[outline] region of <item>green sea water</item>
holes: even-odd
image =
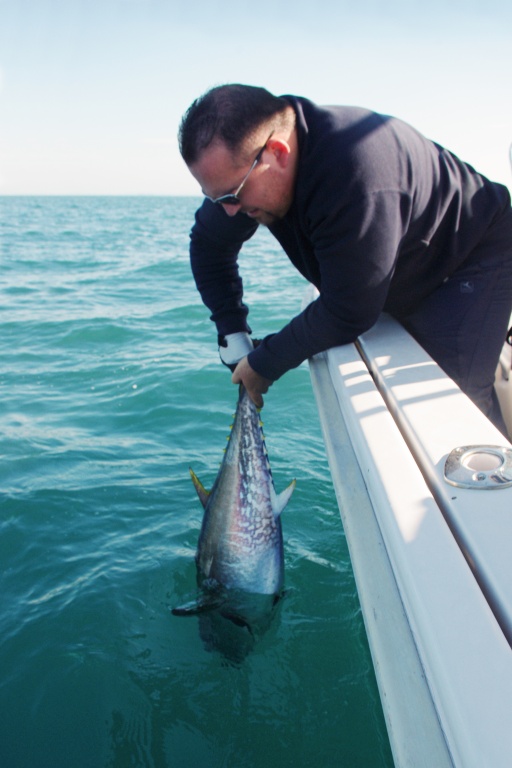
[[[195,588],[194,554],[203,513],[187,471],[191,465],[208,488],[215,478],[236,404],[236,389],[217,355],[215,330],[195,290],[188,261],[188,235],[198,201],[190,198],[5,198],[0,198],[0,587],[0,768],[276,768],[307,767],[386,768],[393,764],[347,548],[329,473],[307,365],[290,372],[271,388],[262,413],[269,456],[278,493],[295,477],[298,487],[283,514],[286,592],[268,628],[246,655],[226,654],[205,644],[198,617],[173,617],[170,608],[189,599]],[[306,285],[264,229],[244,249],[240,264],[255,337],[275,331],[298,311]]]

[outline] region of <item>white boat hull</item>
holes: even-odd
[[[310,368],[331,470],[350,551],[396,766],[444,766],[510,768],[512,751],[512,649],[512,561],[509,543],[512,539],[512,487],[490,491],[455,488],[444,477],[445,462],[453,448],[463,445],[511,445],[414,341],[397,322],[385,316],[360,341],[360,346],[344,345],[311,359]]]

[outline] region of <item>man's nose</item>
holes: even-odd
[[[222,203],[222,207],[223,207],[228,216],[235,216],[239,211],[241,207],[241,203],[233,204],[228,204]]]

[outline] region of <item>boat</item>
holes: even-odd
[[[386,314],[355,343],[333,348],[310,359],[309,367],[330,469],[349,550],[395,765],[399,768],[511,768],[512,759],[512,445],[450,379],[398,322]],[[497,369],[496,387],[508,429],[512,432],[511,346],[507,344]],[[305,299],[306,304],[316,296],[313,287]]]

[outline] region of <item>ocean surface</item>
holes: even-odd
[[[392,759],[343,529],[329,473],[307,365],[290,372],[271,388],[262,411],[268,451],[278,493],[295,477],[298,487],[283,514],[286,592],[267,628],[245,652],[238,653],[241,628],[234,627],[219,646],[205,641],[199,617],[174,617],[170,608],[193,598],[197,586],[194,557],[203,511],[189,477],[189,465],[209,488],[219,467],[238,395],[227,370],[218,361],[215,330],[195,289],[188,262],[188,234],[198,200],[189,198],[0,197],[0,457],[0,767],[7,768],[306,768],[391,768]],[[298,311],[306,284],[262,227],[242,253],[241,267],[255,337],[277,330]]]

